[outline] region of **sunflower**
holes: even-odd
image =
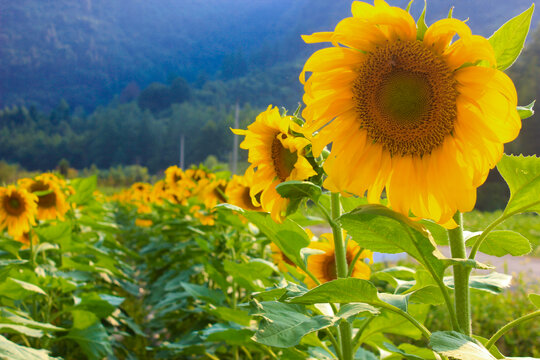
[[[337,279],[337,272],[334,247],[333,234],[322,234],[320,238],[327,241],[312,241],[308,248],[324,251],[324,254],[316,254],[308,256],[307,264],[308,270],[322,283]],[[351,273],[351,277],[369,280],[371,273],[371,269],[364,261],[365,258],[372,262],[372,252],[365,249],[358,256],[358,258]],[[353,260],[361,249],[359,245],[351,240],[347,242],[346,253],[347,264],[350,266]],[[305,281],[309,288],[315,287],[316,283],[310,278],[306,277]]]
[[[36,245],[39,241],[39,239],[36,233],[30,229],[28,232],[24,232],[21,236],[17,237],[15,237],[15,240],[22,243],[23,244],[21,248],[22,249],[24,249],[29,248],[30,244],[30,239],[32,239],[32,245]]]
[[[305,89],[303,114],[307,138],[318,131],[312,139],[314,156],[318,156],[327,144],[332,143],[331,152],[324,166],[328,176],[324,184],[330,191],[367,195],[370,202],[377,202],[384,188],[391,207],[403,214],[432,219],[448,227],[456,226],[451,217],[458,211],[471,211],[476,201],[476,191],[502,156],[504,144],[516,138],[521,127],[521,121],[516,109],[517,97],[514,83],[502,72],[497,70],[494,52],[487,39],[473,34],[463,21],[450,18],[437,21],[422,34],[411,15],[403,9],[392,7],[382,0],[375,0],[375,6],[356,1],[352,5],[352,17],[340,21],[334,31],[304,36],[306,43],[331,42],[335,46],[318,50],[306,62],[300,76]],[[311,72],[311,76],[305,81],[305,72]],[[456,33],[460,39],[451,42]]]
[[[37,175],[34,179],[29,179],[27,178],[19,180],[19,184],[28,191],[32,193],[36,193],[38,201],[37,204],[37,218],[41,220],[55,219],[58,218],[62,220],[69,207],[66,201],[65,194],[57,182],[48,174]]]
[[[250,190],[253,183],[254,172],[252,168],[248,168],[243,176],[233,175],[232,179],[227,186],[225,193],[228,198],[229,203],[240,207],[246,210],[257,211],[262,211],[258,198],[260,198],[260,193],[256,195],[253,199],[250,194]]]
[[[202,210],[200,206],[198,205],[194,205],[189,210],[193,217],[199,220],[200,221],[202,225],[213,226],[215,223],[215,219],[213,213],[205,210]]]
[[[176,188],[180,182],[186,178],[186,174],[184,173],[182,169],[177,166],[171,166],[165,170],[165,181],[168,186],[172,188]]]
[[[12,185],[5,187],[0,187],[0,231],[6,227],[7,227],[8,234],[17,239],[21,237],[26,232],[30,232],[30,225],[36,225],[35,218],[37,210],[37,204],[38,199],[35,194],[30,193],[24,189],[19,189]]]
[[[285,273],[289,271],[289,270],[285,264],[287,264],[293,267],[294,268],[296,268],[296,266],[293,261],[292,261],[280,250],[278,246],[273,243],[270,243],[272,261],[278,266],[279,270],[280,270]]]
[[[211,209],[219,203],[227,203],[227,198],[225,192],[227,185],[227,180],[223,179],[217,179],[212,181],[208,179],[203,179],[199,181],[198,189],[194,191],[199,199],[204,203],[207,209]]]
[[[244,141],[240,144],[241,148],[249,150],[248,160],[251,164],[250,169],[256,169],[253,178],[253,184],[250,190],[250,194],[253,199],[261,191],[261,204],[263,209],[270,212],[274,221],[281,222],[289,201],[278,194],[275,188],[280,183],[291,180],[303,180],[317,174],[304,156],[304,148],[311,143],[306,138],[293,135],[291,130],[300,131],[300,127],[292,121],[292,116],[281,116],[277,107],[272,108],[271,104],[267,110],[258,115],[254,123],[248,126],[247,130],[233,129],[234,134],[245,135]]]

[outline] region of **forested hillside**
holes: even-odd
[[[36,104],[38,108],[50,110],[64,98],[72,107],[83,106],[87,111],[108,103],[117,94],[137,87],[144,88],[153,82],[168,82],[180,75],[194,85],[201,84],[209,80],[229,80],[247,75],[251,71],[266,71],[278,63],[296,61],[300,63],[316,47],[303,44],[300,34],[332,29],[341,18],[350,14],[350,0],[329,1],[325,0],[226,0],[163,0],[155,1],[133,0],[88,0],[80,1],[58,0],[51,1],[35,0],[10,1],[2,0],[0,6],[0,107],[16,104]],[[451,5],[455,5],[454,16],[463,19],[472,14],[469,24],[474,32],[487,36],[506,20],[530,6],[531,0],[479,0],[472,2],[464,0],[429,2],[427,22],[446,16]],[[412,11],[417,17],[423,6],[423,1],[417,0]],[[407,0],[390,1],[393,5],[403,6]],[[297,89],[297,81],[292,77],[288,86]]]

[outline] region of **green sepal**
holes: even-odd
[[[534,111],[533,109],[536,99],[529,104],[530,105],[522,106],[518,106],[517,109],[519,115],[522,120],[533,116],[534,115]]]
[[[417,22],[417,40],[422,41],[426,32],[428,28],[426,23],[425,20],[427,6],[427,2],[428,1],[424,0],[424,7],[422,12]]]

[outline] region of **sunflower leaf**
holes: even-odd
[[[252,338],[255,341],[265,345],[283,348],[298,345],[303,337],[312,332],[326,328],[335,324],[341,318],[321,315],[311,316],[310,317],[303,306],[278,302],[254,302],[256,310],[252,311],[251,315],[261,317],[262,319],[258,330]]]
[[[0,358],[4,359],[19,360],[47,360],[60,359],[49,356],[49,351],[45,350],[38,350],[31,348],[19,345],[11,341],[0,335]]]
[[[489,41],[494,50],[497,63],[497,68],[502,71],[510,67],[515,61],[521,52],[523,48],[530,26],[531,19],[534,9],[534,3],[528,9],[519,15],[511,19],[500,27],[489,39]]]
[[[439,331],[433,333],[430,339],[429,346],[438,353],[457,359],[470,360],[468,359],[489,360],[495,360],[496,358],[483,346],[476,340],[460,333],[452,331]]]
[[[512,276],[505,274],[495,272],[485,275],[478,275],[470,277],[469,287],[475,289],[487,292],[494,294],[500,294],[504,289],[509,287],[511,282]],[[454,281],[453,277],[444,277],[444,283],[451,288],[455,287],[454,286]]]
[[[529,293],[529,300],[538,308],[540,308],[540,294],[535,294],[531,293],[530,295]]]
[[[479,249],[483,253],[499,257],[509,254],[513,256],[518,256],[525,255],[531,252],[532,249],[529,240],[519,233],[517,232],[506,230],[494,231],[490,232],[482,243]],[[466,246],[472,246],[480,235],[477,235],[466,240]]]
[[[505,215],[511,215],[529,211],[540,212],[540,158],[533,156],[514,156],[504,155],[497,167],[498,170],[508,185],[510,190],[510,198],[504,212]]]
[[[308,198],[312,200],[317,203],[322,193],[322,191],[320,187],[310,182],[306,181],[302,181],[291,180],[282,183],[276,186],[276,190],[282,197],[287,198],[293,200],[297,199]]]
[[[441,278],[445,267],[442,261],[445,257],[437,248],[429,231],[420,223],[414,221],[403,215],[393,211],[384,206],[376,204],[369,204],[358,207],[354,210],[342,215],[338,220],[342,226],[361,247],[374,251],[392,254],[406,252],[422,264],[431,267]]]
[[[518,106],[517,109],[519,115],[522,120],[525,119],[526,119],[534,115],[534,111],[533,109],[536,100],[525,106]]]
[[[93,198],[93,193],[96,188],[97,184],[97,177],[98,176],[94,175],[87,178],[82,178],[76,179],[72,181],[72,185],[75,189],[75,193],[69,198],[69,201],[81,205],[85,204]]]
[[[342,278],[327,282],[316,287],[302,295],[290,297],[287,301],[290,303],[306,304],[327,303],[347,303],[364,302],[368,303],[373,302],[378,302],[379,300],[376,287],[370,282],[366,280],[354,278]]]
[[[280,224],[273,221],[268,213],[246,211],[243,214],[247,219],[258,227],[260,231],[266,235],[274,244],[276,244],[286,257],[302,269],[306,269],[306,263],[301,253],[301,250],[310,245],[310,240],[306,232],[296,223],[290,219],[286,219]]]

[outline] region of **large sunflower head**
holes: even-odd
[[[52,174],[41,174],[32,179],[27,178],[19,180],[19,184],[28,191],[37,195],[37,218],[41,220],[55,219],[58,218],[63,220],[65,214],[69,208],[64,191],[56,180],[50,176]]]
[[[328,282],[337,279],[337,269],[336,265],[334,243],[332,234],[322,234],[319,241],[312,241],[308,248],[324,251],[324,254],[316,254],[308,256],[307,264],[308,270],[322,283]],[[350,276],[352,277],[369,280],[371,274],[371,270],[365,260],[372,262],[372,252],[366,249],[362,250],[360,246],[351,240],[347,242],[346,255],[347,262],[350,267],[356,256],[357,258]],[[305,280],[309,288],[316,286],[315,282],[307,276]],[[358,251],[362,252],[358,255]]]
[[[233,175],[232,179],[227,186],[225,193],[228,198],[228,202],[232,204],[240,207],[246,210],[257,211],[261,211],[262,209],[260,205],[260,193],[253,198],[251,195],[251,188],[253,184],[253,180],[254,172],[252,168],[248,168],[243,176]]]
[[[7,227],[8,234],[17,239],[21,237],[26,232],[30,232],[30,225],[35,225],[35,217],[37,210],[37,198],[34,194],[30,193],[24,189],[20,189],[10,184],[8,187],[0,187],[0,230]]]
[[[307,61],[300,77],[305,89],[304,101],[307,105],[302,114],[306,121],[307,137],[313,135],[313,152],[317,156],[327,144],[332,143],[331,153],[324,166],[327,176],[325,186],[333,191],[349,192],[362,196],[367,192],[369,202],[377,202],[384,188],[393,209],[408,215],[411,211],[416,217],[429,218],[448,226],[453,226],[452,217],[456,211],[471,211],[476,201],[476,188],[484,182],[488,173],[502,156],[503,144],[514,139],[520,130],[521,122],[516,109],[517,101],[516,90],[511,80],[496,68],[494,52],[487,39],[473,34],[464,22],[450,18],[437,21],[425,31],[417,29],[414,19],[406,10],[390,6],[382,0],[376,0],[374,5],[356,1],[352,5],[352,17],[340,21],[333,32],[317,33],[303,38],[308,43],[331,42],[334,46],[316,51]],[[311,76],[305,81],[305,72],[311,72]],[[456,34],[460,38],[452,42]]]
[[[310,142],[305,137],[295,136],[293,130],[301,131],[299,126],[293,121],[291,116],[281,116],[277,107],[272,108],[271,104],[267,110],[258,115],[254,123],[248,126],[247,130],[233,130],[234,134],[245,135],[245,139],[239,146],[244,149],[248,149],[248,160],[251,164],[252,169],[256,168],[251,189],[251,198],[262,192],[261,203],[263,210],[271,212],[273,220],[281,222],[289,200],[280,197],[275,188],[278,184],[290,180],[304,180],[316,174],[309,162],[304,155],[304,149]]]

